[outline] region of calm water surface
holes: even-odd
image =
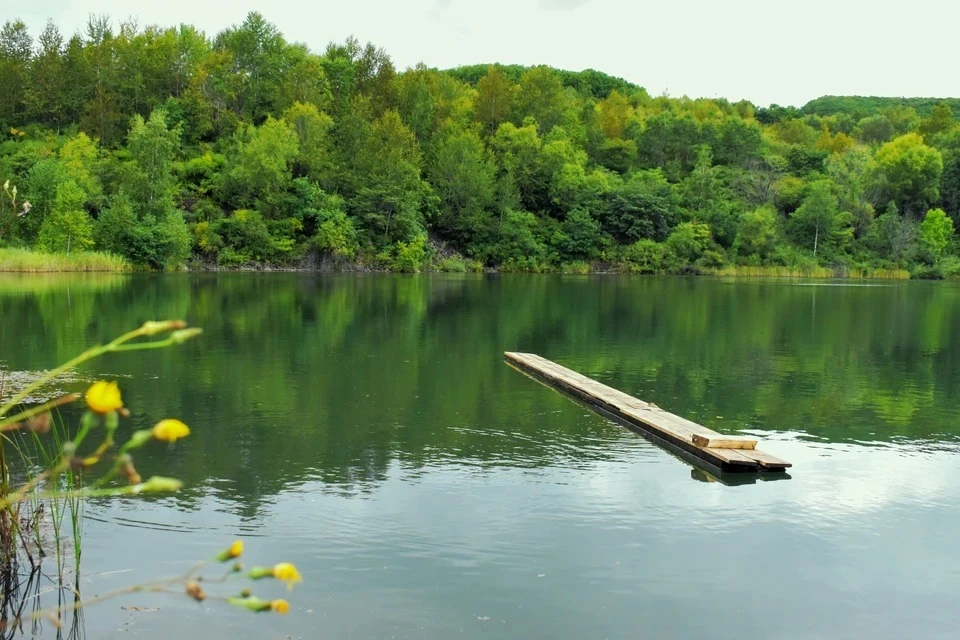
[[[172,449],[155,446],[137,457],[141,473],[180,476],[189,487],[175,497],[93,503],[85,511],[82,591],[89,596],[123,585],[176,573],[241,537],[250,561],[297,563],[306,580],[291,594],[291,616],[257,616],[171,596],[129,596],[88,609],[83,622],[86,638],[327,638],[679,638],[703,637],[851,638],[958,638],[960,578],[960,287],[949,283],[807,283],[606,277],[201,275],[0,278],[0,367],[19,371],[43,369],[149,319],[182,318],[205,329],[204,337],[175,351],[117,355],[88,366],[69,390],[101,376],[118,377],[134,416],[121,429],[143,428],[168,415],[183,418],[195,433]],[[681,460],[506,366],[503,350],[530,350],[723,432],[758,434],[765,450],[794,462],[789,479],[734,486],[709,481]],[[280,584],[256,585],[263,597],[287,596]]]

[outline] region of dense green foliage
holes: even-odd
[[[0,213],[0,244],[66,252],[91,248],[116,252],[144,268],[171,269],[190,261],[209,266],[271,265],[416,271],[425,268],[583,271],[594,268],[642,272],[697,272],[729,267],[826,267],[837,271],[906,268],[931,278],[960,272],[952,226],[960,213],[960,132],[950,101],[824,97],[800,109],[712,99],[651,97],[643,88],[599,72],[489,65],[442,71],[421,66],[398,73],[383,50],[351,40],[317,54],[288,41],[256,12],[242,23],[210,38],[189,26],[140,29],[126,22],[115,30],[105,18],[92,18],[85,33],[65,40],[52,23],[34,40],[21,22],[7,22],[0,32],[0,178],[20,188],[5,193]]]

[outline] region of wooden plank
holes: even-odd
[[[792,467],[792,464],[763,451],[757,450],[741,451],[741,453],[757,462],[764,468],[774,470],[780,470]]]
[[[737,466],[743,466],[755,468],[758,466],[758,462],[745,454],[746,452],[734,449],[712,448],[705,448],[704,450],[726,462],[727,464]]]
[[[699,446],[707,448],[746,450],[755,450],[758,440],[744,436],[725,436],[709,437],[696,433],[692,435],[692,442]]]
[[[540,375],[545,374],[568,389],[581,392],[587,391],[589,396],[621,411],[628,412],[636,418],[650,422],[652,426],[657,423],[668,423],[672,431],[676,431],[684,437],[689,437],[696,433],[708,437],[723,437],[720,433],[665,411],[655,405],[648,403],[568,369],[534,354],[522,354],[509,352],[505,355],[510,359],[527,366],[534,365]],[[583,396],[583,392],[576,395]]]
[[[743,436],[728,436],[661,409],[654,404],[645,402],[537,355],[513,352],[505,352],[506,359],[524,371],[545,381],[654,437],[656,442],[671,445],[722,469],[739,471],[750,470],[783,470],[791,464],[756,449],[757,439]]]

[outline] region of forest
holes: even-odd
[[[35,37],[20,20],[6,21],[0,33],[0,246],[63,254],[93,250],[114,254],[143,269],[292,268],[335,270],[472,270],[663,273],[712,273],[769,268],[840,275],[894,273],[929,278],[960,276],[954,226],[960,211],[960,127],[954,117],[957,99],[826,96],[799,107],[651,95],[642,87],[601,72],[491,64],[443,70],[422,65],[399,71],[384,50],[351,38],[318,52],[286,40],[277,28],[256,12],[211,38],[192,26],[158,27],[91,17],[83,32],[66,38],[52,21]]]

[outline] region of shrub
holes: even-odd
[[[427,255],[426,246],[427,238],[425,233],[408,242],[397,242],[390,266],[392,270],[407,273],[418,273],[426,260]]]
[[[625,248],[623,256],[626,269],[632,273],[651,274],[659,274],[669,272],[676,268],[676,257],[669,246],[649,239],[643,239]]]
[[[738,255],[747,256],[756,256],[762,260],[773,252],[777,235],[777,220],[776,213],[771,207],[764,206],[742,214],[740,220],[740,226],[734,244],[734,248]]]
[[[561,273],[575,275],[588,275],[591,271],[591,264],[585,261],[573,261],[562,264],[560,268]]]
[[[666,244],[682,263],[689,264],[695,263],[713,243],[710,229],[708,225],[700,222],[684,222],[676,226],[667,239]]]

